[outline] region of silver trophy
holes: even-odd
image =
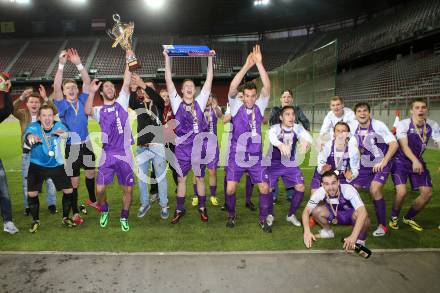
[[[114,14],[112,19],[116,22],[112,29],[107,29],[107,33],[114,42],[111,48],[115,48],[119,44],[125,51],[129,50],[132,51],[132,38],[134,31],[134,22],[126,23],[120,22],[120,18],[119,14]],[[136,69],[141,67],[140,64],[135,55],[129,56],[127,61],[130,71],[134,71]]]

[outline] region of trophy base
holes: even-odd
[[[139,62],[135,56],[131,56],[131,57],[128,61],[129,72],[130,71],[132,72],[141,67],[140,63]]]

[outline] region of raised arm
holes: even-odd
[[[202,88],[202,91],[206,92],[204,93],[209,93],[211,92],[213,77],[213,56],[209,56],[208,59],[207,74],[205,82]]]
[[[54,91],[53,96],[55,100],[62,100],[63,98],[62,84],[63,74],[64,67],[67,61],[68,55],[68,51],[64,50],[60,53],[59,58],[59,62],[57,71],[55,75],[54,82]]]
[[[255,63],[259,72],[261,80],[262,80],[263,87],[261,90],[261,96],[264,97],[269,97],[270,95],[271,86],[270,81],[268,74],[263,65],[262,58],[263,60],[261,50],[259,45],[256,45],[253,49],[252,55]]]
[[[91,80],[85,67],[82,65],[80,57],[78,53],[75,49],[69,49],[68,52],[69,59],[72,63],[76,65],[77,68],[80,73],[83,82],[82,91],[84,93],[89,93],[89,89],[91,81]]]
[[[87,102],[86,101],[84,112],[85,110],[86,115],[91,116],[93,115],[93,104],[96,93],[100,87],[102,83],[96,79],[95,79],[91,82],[89,90],[89,96]]]
[[[246,74],[255,64],[252,54],[253,53],[250,53],[247,58],[246,62],[241,69],[235,76],[231,82],[228,94],[228,97],[233,97],[237,95],[238,91],[238,87]]]
[[[130,85],[132,73],[131,72],[129,69],[128,64],[127,64],[125,68],[124,78],[123,83],[121,90],[126,96],[129,96],[130,94]],[[130,50],[127,50],[126,55],[126,59],[135,54]]]
[[[171,59],[170,58],[166,50],[163,51],[163,52],[165,64],[165,78],[168,94],[169,92],[170,98],[170,99],[175,98],[171,95],[176,92],[176,89],[172,79]]]
[[[33,89],[31,88],[27,88],[29,89],[24,90],[18,99],[13,102],[13,113],[12,111],[13,116],[20,120],[24,118],[24,114],[22,110],[20,110],[20,107],[23,102],[25,102],[28,97],[32,95],[33,91]]]

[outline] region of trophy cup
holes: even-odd
[[[125,51],[132,50],[132,36],[134,32],[134,22],[126,23],[121,23],[119,14],[114,14],[112,19],[116,22],[112,29],[107,29],[107,33],[114,42],[111,48],[115,48],[119,44]],[[134,71],[136,69],[141,67],[135,55],[132,55],[128,57],[127,61],[130,71]]]

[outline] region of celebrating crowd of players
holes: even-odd
[[[77,204],[80,169],[84,169],[88,198],[85,204],[100,212],[100,227],[107,227],[109,219],[109,208],[106,190],[116,175],[123,192],[120,221],[122,231],[129,231],[129,214],[136,174],[140,191],[138,217],[144,217],[154,200],[160,201],[160,218],[169,219],[166,170],[169,163],[176,186],[176,206],[171,222],[176,225],[185,214],[186,178],[191,170],[194,174],[194,192],[193,205],[197,206],[201,221],[206,222],[209,218],[206,204],[205,169],[209,171],[209,200],[214,207],[220,204],[217,195],[217,170],[220,159],[217,134],[217,122],[223,113],[211,91],[213,76],[213,57],[208,57],[207,76],[200,93],[196,96],[196,86],[192,80],[184,80],[181,89],[176,89],[171,75],[171,59],[164,50],[166,89],[157,94],[153,83],[144,81],[126,67],[123,84],[119,94],[111,81],[91,80],[75,49],[69,49],[61,52],[52,95],[49,99],[42,85],[37,93],[28,88],[13,104],[10,94],[11,82],[6,74],[0,74],[0,82],[6,85],[1,93],[5,103],[1,111],[1,122],[12,113],[20,121],[23,152],[22,166],[24,205],[25,214],[32,217],[30,232],[35,233],[40,227],[39,212],[40,208],[39,195],[43,182],[46,182],[47,204],[51,213],[57,213],[55,193],[62,190],[62,224],[70,228],[84,223],[80,213],[87,213],[86,206]],[[344,239],[344,249],[353,249],[356,243],[364,244],[371,221],[357,190],[368,189],[373,200],[377,219],[377,227],[372,234],[377,237],[387,235],[389,228],[399,230],[399,214],[407,192],[406,183],[409,177],[411,188],[421,192],[402,219],[403,223],[418,231],[424,230],[414,219],[432,197],[432,184],[429,172],[422,156],[430,139],[440,146],[440,129],[438,124],[428,118],[427,102],[418,98],[410,104],[410,118],[398,122],[394,136],[383,122],[372,118],[369,104],[365,102],[356,103],[354,110],[345,107],[341,97],[330,98],[330,111],[324,119],[317,143],[319,152],[317,166],[310,183],[311,195],[299,220],[295,215],[304,197],[305,183],[298,157],[306,154],[313,144],[309,121],[299,107],[293,106],[292,91],[286,90],[280,95],[281,106],[272,109],[268,134],[270,146],[267,156],[262,153],[262,127],[271,89],[269,77],[264,67],[261,50],[257,44],[248,56],[245,64],[231,82],[228,95],[228,107],[223,119],[227,135],[227,146],[224,186],[224,207],[227,211],[226,227],[233,228],[237,223],[236,206],[237,186],[246,173],[246,208],[256,210],[250,198],[252,184],[257,185],[259,192],[259,223],[264,232],[271,232],[274,220],[273,204],[277,199],[280,176],[291,204],[286,219],[294,225],[304,227],[304,243],[308,248],[316,238],[334,238],[332,224],[353,225],[352,233]],[[13,234],[19,231],[12,222],[11,205],[3,166],[0,161],[0,199],[5,231]],[[88,117],[97,120],[101,129],[103,146],[100,162],[95,162],[95,156],[88,130]],[[390,174],[394,183],[396,193],[388,224],[383,188]],[[74,80],[63,79],[63,70],[67,61],[75,64],[82,78],[82,94]],[[254,82],[242,82],[247,72],[256,65],[263,85],[259,94]],[[134,142],[129,119],[129,108],[134,111],[137,121],[137,143],[135,160],[130,149]],[[103,106],[93,106],[98,91],[103,100]],[[310,226],[316,223],[322,228],[317,235],[312,234]],[[156,188],[150,199],[148,186]],[[126,59],[134,53],[127,50]],[[57,113],[60,121],[54,120]]]

